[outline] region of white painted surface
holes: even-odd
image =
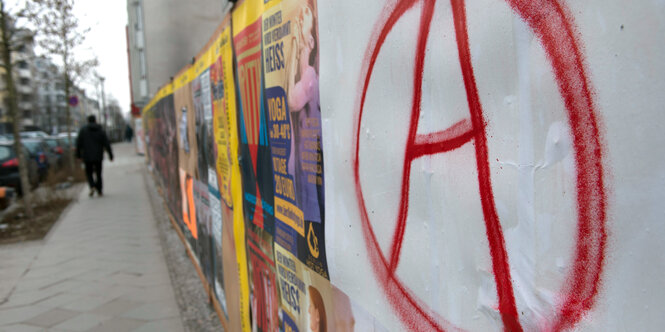
[[[653,331],[665,328],[665,319],[660,312],[665,305],[665,240],[664,204],[665,194],[665,111],[665,38],[665,1],[622,2],[593,0],[567,3],[577,26],[603,137],[609,237],[600,293],[594,306],[575,329],[594,331]],[[552,70],[541,45],[527,25],[501,0],[467,1],[467,20],[472,62],[487,125],[489,157],[494,194],[508,252],[520,322],[526,330],[540,329],[551,316],[573,254],[576,229],[575,162],[567,113]],[[473,141],[454,151],[415,160],[412,165],[410,207],[401,262],[396,274],[429,308],[460,328],[479,331],[503,330],[497,307],[497,297],[480,201]],[[326,243],[331,281],[390,330],[403,330],[403,325],[386,298],[369,263],[356,196],[352,168],[354,125],[360,91],[362,62],[384,2],[340,0],[319,2],[320,69],[326,184]],[[420,5],[416,5],[396,23],[379,55],[368,89],[360,139],[360,177],[370,219],[386,257],[395,226],[411,101],[413,68]],[[469,115],[458,57],[450,3],[437,1],[425,61],[422,110],[418,130],[420,134],[442,130]]]

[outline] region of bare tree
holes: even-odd
[[[78,20],[73,14],[74,0],[27,0],[26,9],[28,15],[38,32],[37,42],[46,52],[60,58],[62,62],[66,97],[70,99],[70,93],[77,79],[84,77],[91,68],[97,65],[97,59],[79,60],[74,55],[74,51],[81,46],[89,29],[81,30]],[[72,127],[70,103],[66,104],[66,116],[68,140],[69,144],[73,146],[71,137]],[[70,154],[68,160],[69,171],[73,176],[74,166],[74,157]]]
[[[21,15],[20,11],[11,16],[7,8],[4,0],[0,0],[0,24],[1,34],[0,49],[2,60],[1,67],[5,70],[4,79],[8,94],[7,105],[13,128],[14,146],[17,155],[21,189],[23,196],[23,203],[27,218],[33,218],[31,190],[28,172],[28,168],[27,157],[22,146],[20,134],[20,127],[21,115],[18,109],[18,104],[16,86],[14,79],[14,65],[12,57],[12,53],[28,41],[24,39],[25,35],[18,35],[15,23],[15,18]]]

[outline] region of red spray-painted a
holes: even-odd
[[[421,102],[423,72],[427,41],[436,0],[399,0],[393,4],[385,7],[381,21],[377,23],[374,38],[367,50],[360,81],[361,87],[356,113],[353,158],[354,179],[366,246],[373,270],[389,302],[405,325],[412,330],[425,331],[457,330],[457,328],[431,310],[407,288],[395,273],[399,263],[409,206],[409,190],[411,163],[419,157],[452,151],[469,142],[474,141],[480,196],[498,298],[498,307],[505,331],[523,331],[517,312],[504,237],[495,205],[489,165],[485,120],[477,88],[469,49],[464,0],[451,0],[453,18],[459,58],[471,118],[460,121],[446,130],[425,135],[417,134]],[[527,23],[544,48],[565,106],[572,135],[576,170],[577,237],[573,260],[550,320],[539,323],[543,329],[557,331],[573,327],[593,305],[598,294],[606,246],[606,193],[603,177],[603,152],[594,103],[573,21],[565,6],[556,0],[506,0],[515,13]],[[375,63],[388,35],[398,20],[419,1],[422,5],[415,56],[412,109],[404,160],[401,189],[401,199],[389,257],[382,252],[367,214],[359,172],[359,150],[360,132],[366,95]]]

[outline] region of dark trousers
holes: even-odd
[[[96,188],[98,193],[102,193],[102,161],[97,161],[89,162],[85,161],[85,171],[86,175],[90,188]],[[92,177],[94,172],[95,178]]]

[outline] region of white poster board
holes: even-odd
[[[661,146],[665,141],[665,92],[665,2],[653,1],[634,3],[595,0],[579,2],[531,1],[363,1],[339,0],[319,2],[320,80],[326,183],[326,245],[331,282],[390,330],[423,330],[458,329],[478,331],[576,329],[594,331],[622,330],[652,331],[664,328],[665,289],[665,221],[665,155]]]

